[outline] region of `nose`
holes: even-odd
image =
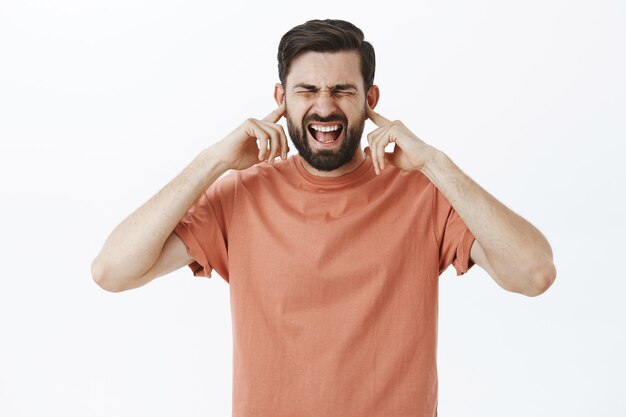
[[[316,113],[322,117],[325,117],[329,115],[337,112],[338,108],[335,98],[330,91],[320,91],[315,95],[313,104],[311,107],[311,112]]]

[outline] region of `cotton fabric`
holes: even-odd
[[[263,162],[243,171],[229,171],[208,188],[182,218],[173,231],[181,238],[194,261],[189,266],[195,276],[211,277],[214,270],[229,284],[233,331],[233,358],[232,417],[286,417],[353,416],[436,417],[438,385],[436,355],[437,343],[438,277],[451,264],[460,276],[474,266],[469,254],[475,238],[443,195],[422,172],[406,172],[388,164],[378,177],[369,156],[356,170],[339,177],[318,177],[304,169],[301,156],[295,153],[286,160],[276,159],[272,165]]]

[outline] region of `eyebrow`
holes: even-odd
[[[337,84],[330,89],[334,91],[341,90],[343,91],[348,90],[357,90],[357,89],[356,85],[348,83],[343,83],[345,84]],[[304,83],[299,83],[295,85],[294,85],[293,89],[302,88],[311,91],[315,91],[319,90],[319,87],[310,84]]]

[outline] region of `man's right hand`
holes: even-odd
[[[227,169],[244,170],[262,161],[266,161],[271,164],[275,158],[280,155],[283,160],[287,158],[289,150],[288,142],[282,126],[277,123],[285,113],[285,101],[281,105],[261,120],[250,118],[245,121],[236,129],[224,138],[210,147],[212,153]]]
[[[270,163],[280,154],[285,160],[289,150],[286,137],[282,127],[276,123],[285,113],[284,103],[262,120],[249,119],[222,140],[206,148],[178,175],[149,200],[137,209],[116,227],[106,240],[100,252],[93,261],[91,267],[93,279],[103,288],[109,291],[118,292],[144,285],[156,277],[161,276],[190,263],[192,259],[180,238],[174,235],[174,229],[194,202],[228,169],[243,170],[265,159]],[[258,138],[261,150],[256,144]]]

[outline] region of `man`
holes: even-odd
[[[452,263],[460,276],[477,263],[504,289],[530,296],[541,295],[553,282],[556,274],[550,246],[541,233],[473,182],[442,152],[423,142],[400,121],[390,121],[375,111],[380,89],[374,84],[375,52],[356,26],[341,20],[313,20],[289,30],[281,40],[278,54],[280,83],[274,87],[278,107],[262,120],[249,119],[223,139],[202,151],[179,175],[116,228],[91,266],[95,282],[109,291],[121,291],[137,287],[188,264],[195,275],[209,277],[213,269],[230,284],[234,350],[233,416],[437,416],[437,375],[436,360],[438,276]],[[278,121],[284,116],[298,154],[287,157],[288,141]],[[369,147],[362,151],[360,143],[366,117],[379,127],[367,135]]]

